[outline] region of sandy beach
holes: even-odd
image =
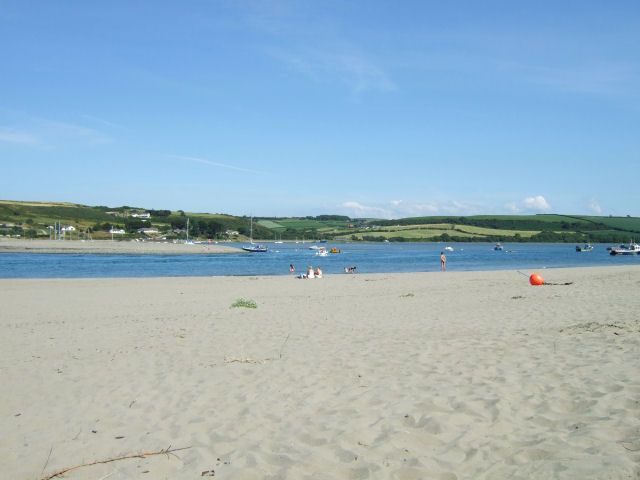
[[[0,280],[0,382],[0,470],[4,479],[44,479],[61,469],[132,454],[184,447],[173,454],[127,459],[78,468],[65,474],[65,479],[192,479],[210,477],[222,479],[640,479],[640,267],[548,269],[541,272],[547,282],[573,284],[533,287],[517,271],[359,275],[329,275],[322,279],[300,280],[290,277],[232,277],[52,280]],[[232,307],[240,298],[254,301],[257,308]]]
[[[21,253],[65,253],[76,254],[80,253],[103,254],[203,254],[238,253],[243,252],[239,248],[218,244],[194,244],[142,241],[121,241],[99,240],[92,241],[72,240],[40,240],[0,239],[0,253],[14,252]]]

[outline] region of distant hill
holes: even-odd
[[[265,217],[253,219],[253,238],[258,240],[308,240],[331,239],[343,241],[474,241],[495,242],[499,241],[528,242],[601,242],[618,243],[640,238],[640,217],[607,217],[572,215],[541,214],[537,215],[495,215],[415,217],[392,220],[370,219],[355,219],[339,215],[325,215],[301,217]],[[0,235],[10,236],[51,238],[58,235],[73,239],[141,238],[186,239],[188,223],[190,238],[245,241],[250,235],[250,218],[220,214],[148,209],[130,206],[108,207],[56,202],[35,202],[0,200]]]
[[[185,239],[188,221],[190,238],[245,241],[249,238],[251,226],[250,218],[222,214],[146,209],[142,207],[127,206],[109,207],[57,202],[39,202],[0,200],[0,235],[31,238],[51,238],[57,236],[76,239],[144,238]],[[253,218],[253,238],[265,240],[279,239],[292,240],[297,238],[310,240],[319,238],[325,231],[340,232],[346,230],[350,221],[349,217],[330,215],[322,215],[318,217],[290,218]]]
[[[380,239],[392,241],[421,240],[458,241],[502,241],[535,242],[624,242],[640,237],[640,217],[606,217],[550,214],[538,214],[536,215],[483,215],[454,217],[450,216],[438,216],[406,218],[395,220],[378,220],[368,221],[365,229],[359,229],[355,236],[364,240],[376,240]]]

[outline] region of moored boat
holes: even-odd
[[[251,216],[250,223],[250,245],[240,247],[245,251],[255,253],[259,253],[266,252],[268,251],[267,247],[263,245],[253,243],[252,230],[252,218]]]
[[[593,245],[587,243],[581,246],[580,245],[576,245],[575,250],[576,248],[576,252],[586,252],[591,251],[594,249]]]
[[[241,247],[244,251],[256,253],[266,252],[269,250],[266,246],[258,244],[251,244],[253,245],[243,246]]]
[[[611,248],[610,253],[612,255],[640,255],[640,245],[632,241],[627,245],[621,245],[618,247]]]

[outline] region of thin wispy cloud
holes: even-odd
[[[98,130],[78,124],[68,122],[40,119],[41,124],[48,136],[59,138],[64,138],[80,140],[92,144],[102,144],[109,143],[113,140],[107,135]]]
[[[389,92],[397,90],[396,84],[366,43],[353,40],[353,31],[343,32],[340,24],[330,15],[326,15],[326,10],[301,8],[297,2],[277,2],[258,2],[247,4],[245,13],[249,27],[264,35],[267,47],[263,50],[268,56],[283,64],[292,71],[308,78],[317,83],[344,85],[356,94],[370,91]]]
[[[273,58],[286,64],[288,68],[319,83],[339,83],[345,85],[351,90],[357,93],[362,93],[368,91],[392,92],[397,90],[397,86],[385,71],[370,58],[361,52],[353,51],[336,51],[306,48],[293,51],[286,51],[282,49],[270,49],[266,52]]]
[[[101,145],[111,143],[113,139],[98,129],[78,123],[44,117],[27,112],[0,108],[0,112],[6,115],[12,125],[0,129],[0,141],[18,143],[36,146],[47,149],[55,148],[65,143],[72,143],[76,145]]]
[[[590,64],[571,66],[536,65],[513,63],[501,64],[502,69],[529,82],[563,91],[587,94],[614,94],[637,84],[638,78],[637,72],[630,66],[625,64]]]
[[[566,33],[530,31],[490,30],[483,29],[462,31],[444,28],[417,33],[413,32],[407,33],[406,42],[416,46],[400,52],[390,61],[395,68],[427,73],[435,78],[455,78],[459,75],[479,81],[515,85],[521,88],[537,88],[564,93],[591,95],[635,95],[640,77],[640,62],[622,57],[615,58],[598,44],[576,38]]]
[[[258,170],[232,165],[226,164],[212,161],[207,159],[196,157],[187,156],[179,155],[171,155],[168,157],[180,160],[185,161],[203,164],[219,168],[222,168],[237,171],[261,175],[268,173]]]
[[[83,114],[80,116],[84,119],[94,123],[98,123],[104,126],[115,128],[120,128],[120,129],[124,128],[124,127],[118,124],[102,118],[92,115],[87,114]]]
[[[28,145],[35,145],[40,143],[39,139],[34,135],[30,133],[23,132],[10,129],[0,128],[0,142],[7,143],[19,144]]]

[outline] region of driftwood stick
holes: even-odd
[[[290,332],[284,340],[280,348],[277,358],[273,357],[268,357],[260,359],[255,359],[248,357],[243,358],[229,357],[225,356],[224,360],[224,364],[237,363],[262,364],[280,359],[282,359],[283,351],[286,344],[290,336]]]
[[[53,447],[54,446],[52,446],[49,453],[46,461],[43,467],[41,474],[43,474],[48,464],[52,453]]]
[[[627,450],[632,452],[636,452],[640,451],[640,447],[635,448],[631,448],[627,447],[624,443],[621,443],[621,446]]]
[[[290,333],[289,333],[282,344],[279,352],[279,356],[280,360],[282,358],[282,354],[285,346],[290,336]]]
[[[224,361],[226,364],[235,363],[240,363],[259,364],[263,364],[269,361],[270,361],[274,360],[271,358],[257,359],[253,359],[249,357],[245,358],[244,358],[225,357]]]
[[[49,480],[53,479],[78,468],[100,464],[104,464],[126,459],[141,458],[157,455],[161,455],[165,454],[168,456],[174,452],[188,449],[192,446],[172,449],[170,446],[165,449],[151,452],[143,452],[135,454],[130,454],[111,458],[104,460],[99,460],[63,469],[41,478],[41,480]]]

